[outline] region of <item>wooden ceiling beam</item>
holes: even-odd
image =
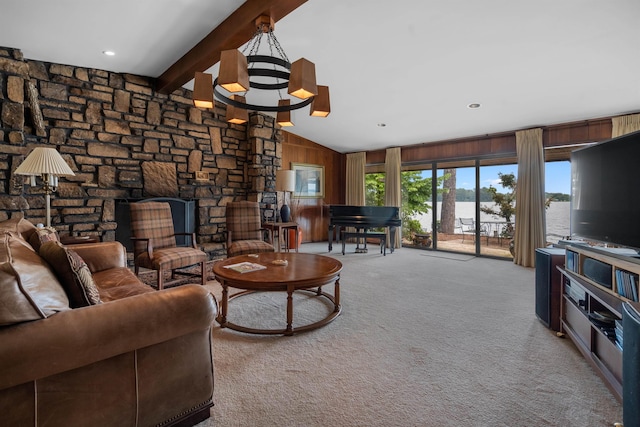
[[[271,16],[275,23],[306,2],[308,0],[248,0],[235,11],[217,27],[181,58],[173,64],[156,79],[156,90],[161,93],[167,94],[172,92],[194,78],[195,71],[203,72],[219,61],[221,51],[240,47],[251,39],[255,31],[254,19],[264,14]]]

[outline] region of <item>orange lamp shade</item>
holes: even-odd
[[[248,122],[248,110],[241,108],[228,104],[226,108],[226,121],[235,124],[242,124]],[[246,100],[244,96],[236,95],[231,95],[231,99],[239,102],[246,103]]]
[[[315,64],[303,58],[301,58],[291,64],[290,75],[288,89],[288,93],[291,95],[301,99],[308,99],[309,97],[317,95],[317,88],[315,70]]]
[[[214,104],[213,97],[213,80],[211,74],[200,72],[196,72],[195,77],[193,93],[193,102],[196,107],[201,108],[213,108]]]
[[[285,127],[294,126],[294,124],[291,120],[291,111],[278,111],[276,117],[276,121],[280,126]],[[290,99],[280,99],[278,102],[278,106],[290,106]]]
[[[310,106],[310,115],[318,117],[327,117],[330,112],[330,103],[329,90],[328,86],[317,85],[318,93],[314,98]]]
[[[249,81],[247,59],[241,52],[236,49],[226,50],[221,52],[218,80],[218,84],[228,91],[233,93],[240,92],[244,92],[248,91],[250,86]]]

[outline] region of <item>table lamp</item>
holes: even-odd
[[[30,175],[30,186],[36,186],[36,177],[39,176],[43,182],[46,202],[46,226],[51,227],[50,206],[50,195],[57,190],[59,176],[73,176],[75,175],[56,149],[44,147],[38,147],[33,150],[14,172],[16,175]]]
[[[291,170],[278,170],[276,173],[276,191],[284,191],[284,199],[283,204],[280,210],[280,216],[282,222],[291,222],[291,212],[289,206],[286,204],[287,200],[287,193],[295,191],[295,171]]]

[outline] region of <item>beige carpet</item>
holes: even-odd
[[[341,282],[343,313],[334,322],[320,329],[291,337],[250,335],[214,327],[215,393],[211,419],[197,426],[577,426],[610,426],[623,419],[621,407],[568,339],[560,339],[538,321],[534,313],[534,270],[515,266],[511,262],[404,248],[384,257],[372,249],[369,254],[331,253],[344,264]],[[265,326],[284,322],[284,295],[274,294],[259,298],[246,297],[230,302],[230,314],[238,324],[244,322]],[[327,305],[301,296],[295,307],[294,319],[307,321],[326,313]],[[327,255],[326,244],[304,244],[302,251]],[[219,297],[220,285],[211,281],[208,287]]]

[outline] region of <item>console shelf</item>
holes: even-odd
[[[565,268],[558,267],[562,275],[562,286],[563,292],[560,315],[561,323],[560,333],[566,334],[573,342],[586,359],[600,376],[616,398],[622,402],[622,386],[623,382],[622,365],[622,308],[623,302],[637,299],[638,291],[638,275],[640,271],[640,261],[632,256],[634,252],[613,249],[569,246],[566,251]]]

